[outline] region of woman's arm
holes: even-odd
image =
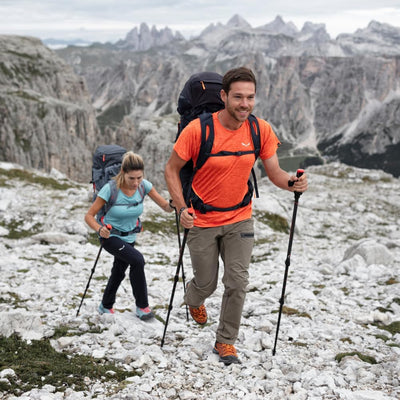
[[[174,209],[170,204],[168,200],[164,199],[156,190],[154,187],[153,187],[148,194],[151,199],[162,209],[167,212],[172,212]]]
[[[106,201],[103,199],[97,196],[95,200],[87,212],[84,219],[88,226],[90,227],[97,232],[100,236],[104,238],[108,238],[110,234],[109,230],[105,227],[99,224],[96,219],[95,217],[102,207],[105,205]]]

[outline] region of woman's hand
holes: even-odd
[[[101,225],[103,226],[100,226],[97,232],[98,232],[99,236],[105,239],[108,239],[110,236],[111,225],[108,224],[107,226]]]

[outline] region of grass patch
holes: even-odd
[[[388,325],[378,324],[373,324],[377,327],[382,330],[385,330],[393,335],[400,333],[400,321],[395,321]]]
[[[60,353],[54,350],[48,339],[44,340],[34,340],[29,344],[14,335],[8,338],[0,337],[0,370],[7,368],[13,369],[16,375],[8,377],[9,382],[1,382],[0,390],[17,395],[36,388],[40,388],[47,384],[54,386],[58,392],[63,392],[68,388],[78,391],[86,391],[92,381],[101,381],[110,385],[118,384],[131,376],[139,375],[136,371],[127,371],[111,363],[88,356],[80,355],[72,355],[64,352]]]
[[[29,300],[22,300],[19,296],[19,295],[13,292],[8,292],[3,294],[4,296],[8,296],[7,298],[5,297],[0,297],[0,303],[7,304],[10,306],[12,306],[15,308],[21,308],[23,307],[23,303],[27,302]]]
[[[377,364],[377,362],[375,358],[371,356],[365,355],[362,354],[362,353],[355,351],[354,352],[340,353],[335,356],[335,360],[340,363],[342,359],[348,356],[350,356],[348,357],[356,356],[362,361],[371,364]]]
[[[376,336],[374,337],[381,340],[385,342],[390,339],[389,338],[389,337],[385,335],[379,334],[373,335]]]
[[[399,282],[396,278],[392,277],[383,283],[386,285],[391,285],[399,283]]]
[[[95,276],[93,279],[97,281],[104,281],[108,280],[108,277],[104,275],[100,276]]]
[[[100,243],[98,234],[94,232],[91,232],[87,234],[87,239],[89,243],[94,245],[99,247]]]
[[[167,266],[176,265],[177,261],[175,260],[172,261],[166,254],[157,252],[151,254],[151,259],[152,257],[151,264],[154,265],[162,265]],[[176,247],[178,247],[178,244],[176,244]],[[150,259],[150,254],[149,257]]]
[[[269,236],[264,238],[260,238],[256,240],[254,245],[255,247],[264,245],[266,244],[271,245],[272,243],[276,243],[276,237],[273,237]],[[280,250],[275,248],[273,249],[270,250],[278,251]]]
[[[87,333],[98,334],[102,333],[105,329],[106,328],[100,328],[94,324],[93,323],[89,323],[90,329],[85,331],[78,331],[72,330],[71,332],[71,328],[66,325],[61,325],[56,327],[53,334],[52,339],[57,339],[61,337],[76,336],[81,336],[87,334]]]
[[[348,288],[344,287],[340,288],[340,289],[347,297],[350,293],[350,290]]]
[[[295,341],[291,344],[294,346],[299,347],[308,347],[308,345],[306,343],[302,342]]]
[[[43,224],[37,223],[34,225],[29,227],[29,229],[22,229],[22,225],[25,223],[21,220],[12,220],[7,223],[0,221],[0,226],[2,226],[8,230],[8,234],[3,237],[10,239],[17,239],[26,238],[34,235],[42,231]]]
[[[267,225],[275,231],[286,233],[289,233],[289,225],[286,219],[277,214],[267,212],[257,211],[254,211],[254,218],[258,220],[260,222]]]
[[[310,315],[308,313],[299,311],[299,310],[285,306],[283,306],[282,309],[282,313],[290,316],[293,315],[300,317],[304,317],[307,318],[312,319]],[[276,310],[275,310],[271,312],[273,313],[277,313],[280,311]]]
[[[393,314],[393,312],[390,308],[384,307],[379,307],[376,309],[380,312],[384,313],[389,312]]]
[[[163,233],[169,236],[176,235],[176,225],[175,221],[172,217],[164,219],[161,218],[157,215],[147,215],[146,220],[142,220],[143,230],[156,234]]]
[[[20,269],[16,271],[19,273],[26,273],[30,272],[30,269]]]
[[[65,190],[75,187],[70,183],[62,183],[58,180],[48,177],[39,176],[26,170],[22,169],[12,169],[8,170],[0,168],[0,175],[6,176],[9,180],[18,179],[29,183],[38,184],[47,188],[57,190]]]
[[[260,255],[251,255],[251,261],[249,261],[253,264],[256,264],[261,262],[264,261],[268,260],[269,258],[272,254],[271,252],[267,252],[267,253]]]

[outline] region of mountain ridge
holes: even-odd
[[[176,110],[178,96],[187,78],[195,71],[210,70],[222,74],[230,68],[245,65],[255,70],[258,82],[255,114],[269,121],[283,144],[279,158],[297,158],[304,168],[311,163],[339,160],[361,167],[382,169],[396,176],[400,174],[399,148],[400,92],[400,43],[396,42],[400,29],[373,21],[365,29],[357,31],[356,35],[338,36],[337,40],[330,39],[323,24],[306,23],[299,31],[278,16],[271,22],[254,29],[238,16],[234,16],[225,24],[211,24],[197,36],[188,40],[167,28],[160,30],[143,24],[128,33],[126,39],[114,44],[97,43],[87,47],[73,46],[54,51],[46,50],[48,65],[54,65],[53,56],[73,69],[76,77],[67,80],[77,81],[84,90],[80,95],[88,112],[90,122],[79,122],[81,136],[90,125],[88,140],[76,148],[79,160],[69,161],[64,157],[61,170],[69,174],[79,170],[82,180],[87,179],[90,169],[90,156],[96,144],[117,143],[142,154],[157,183],[164,185],[163,169],[175,137],[178,118]],[[2,106],[0,116],[5,123],[0,129],[1,141],[13,144],[13,155],[9,152],[1,155],[2,159],[30,166],[41,165],[41,160],[56,159],[53,149],[61,149],[67,155],[66,143],[71,140],[70,127],[53,140],[42,141],[48,147],[39,159],[34,148],[27,155],[23,147],[27,137],[52,137],[52,122],[46,120],[44,126],[25,112],[3,114],[8,107]],[[18,79],[16,72],[23,64],[27,74],[35,69],[35,61],[8,49],[4,53],[9,55],[5,62],[0,56],[0,93],[14,93],[14,98],[28,110],[35,104],[29,97],[35,90],[35,79]],[[72,118],[65,119],[64,111],[53,107],[62,126],[69,125]],[[22,134],[16,132],[39,125],[36,133]],[[31,42],[33,47],[44,47],[33,51],[42,52],[45,47],[38,41]],[[42,93],[48,92],[45,80],[40,80]],[[59,167],[46,160],[42,168]],[[2,37],[3,46],[6,50],[9,39]],[[20,85],[21,97],[12,85]],[[54,97],[61,98],[65,95],[57,92]],[[10,81],[6,74],[17,77]],[[31,122],[21,124],[25,117]],[[59,65],[59,69],[63,71],[67,67]]]

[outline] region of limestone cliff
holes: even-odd
[[[78,181],[89,181],[91,177],[90,165],[93,149],[99,132],[95,115],[83,77],[79,77],[61,58],[35,38],[0,35],[0,160],[15,162],[25,166],[50,171],[53,167]]]

